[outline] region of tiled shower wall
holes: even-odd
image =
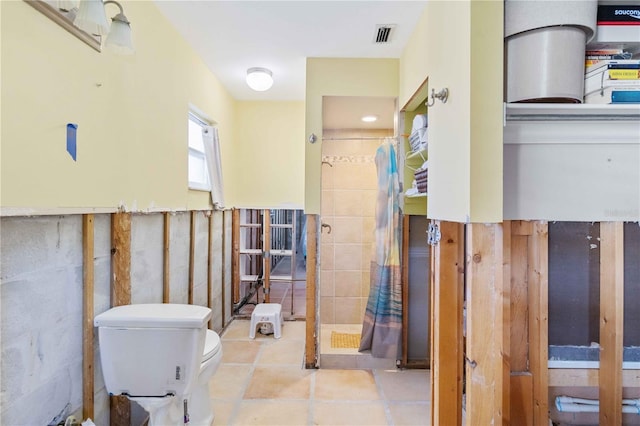
[[[372,130],[334,131],[324,130],[322,146],[322,181],[321,222],[331,227],[321,227],[320,280],[320,322],[324,324],[357,324],[362,323],[369,293],[370,266],[374,237],[374,221],[377,186],[375,154],[384,137],[393,135],[393,130]],[[372,140],[327,140],[341,138],[381,138]]]

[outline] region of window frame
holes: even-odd
[[[212,183],[210,177],[209,167],[204,149],[202,151],[191,146],[189,143],[191,131],[190,122],[193,122],[198,125],[201,130],[206,126],[211,126],[211,124],[204,119],[198,114],[191,110],[188,112],[188,136],[187,141],[188,147],[187,170],[187,176],[188,188],[189,190],[204,191],[211,191],[212,187]],[[190,178],[190,167],[189,163],[191,158],[195,158],[204,164],[204,171],[206,182],[196,181],[192,181]]]

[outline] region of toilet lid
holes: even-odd
[[[221,343],[219,335],[215,332],[211,330],[207,330],[202,362],[206,361],[211,358],[217,353],[218,353],[221,347]]]

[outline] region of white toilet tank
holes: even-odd
[[[173,304],[135,304],[115,307],[95,317],[94,324],[99,329],[100,358],[107,391],[114,395],[124,394],[133,397],[160,397],[168,395],[180,396],[191,392],[196,383],[203,354],[207,324],[211,316],[210,308],[195,305]]]

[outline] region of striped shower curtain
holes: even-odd
[[[399,217],[399,185],[396,152],[392,143],[387,139],[377,150],[375,159],[377,171],[378,189],[376,208],[375,253],[371,263],[371,287],[362,329],[360,352],[370,350],[373,357],[397,359],[400,347],[402,319]]]

